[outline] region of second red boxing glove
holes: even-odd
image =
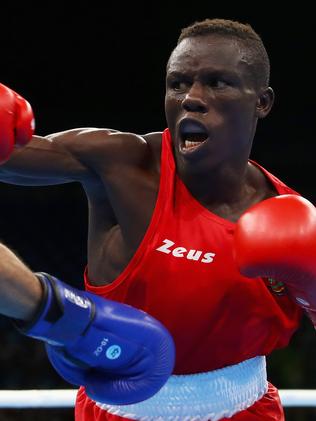
[[[29,142],[34,132],[35,126],[33,111],[29,103],[14,91],[2,84],[0,84],[0,163],[5,162],[10,156],[15,146],[23,146]]]
[[[307,310],[314,324],[316,323],[316,210],[313,204],[306,199],[296,195],[290,194],[275,197],[265,200],[248,209],[237,222],[234,239],[234,250],[236,263],[241,273],[248,277],[271,277],[284,282],[290,294],[300,306]]]

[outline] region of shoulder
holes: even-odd
[[[265,190],[273,196],[281,194],[295,194],[299,195],[299,193],[287,185],[277,177],[261,165],[256,162],[251,160],[249,164],[253,178],[259,187],[260,185],[262,189]]]

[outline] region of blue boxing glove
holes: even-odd
[[[37,273],[43,287],[44,297],[41,308],[31,325],[19,327],[25,335],[45,341],[49,359],[56,370],[65,380],[76,385],[85,386],[86,393],[93,400],[108,404],[132,404],[149,398],[159,391],[171,374],[174,366],[175,354],[174,342],[170,334],[162,324],[146,313],[131,306],[102,298],[90,293],[76,289],[45,273]]]

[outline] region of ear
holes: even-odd
[[[256,108],[257,116],[259,119],[266,117],[269,113],[273,105],[274,101],[274,92],[272,88],[271,87],[267,87],[262,89],[258,96]]]

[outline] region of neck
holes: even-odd
[[[249,169],[248,158],[233,165],[230,163],[224,166],[219,166],[208,171],[201,173],[195,172],[193,168],[183,167],[178,168],[178,173],[180,177],[193,196],[204,205],[210,207],[214,207],[222,205],[234,205],[252,194],[254,190],[249,181]]]

